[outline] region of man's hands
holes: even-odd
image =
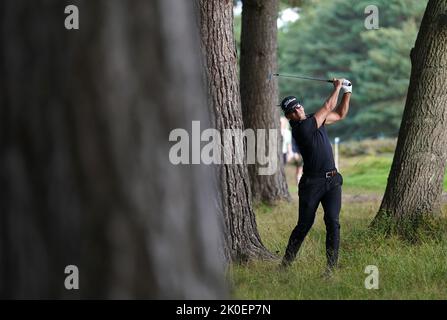
[[[349,80],[345,79],[341,79],[343,80],[342,83],[343,84],[341,88],[342,93],[344,94],[348,93],[352,93],[352,84]],[[351,85],[348,85],[349,84]]]
[[[345,79],[338,79],[334,78],[332,79],[333,83],[335,89],[341,89],[343,85],[343,80]]]
[[[333,78],[333,84],[335,89],[340,89],[343,94],[346,93],[352,93],[352,85],[350,81],[346,79],[339,79]],[[347,84],[351,84],[350,86]]]

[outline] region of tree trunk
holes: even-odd
[[[442,187],[447,158],[447,64],[447,0],[429,0],[415,45],[411,52],[412,70],[406,104],[399,134],[397,146],[385,194],[378,214],[373,224],[376,225],[385,219],[389,219],[398,226],[398,230],[410,226],[413,230],[425,216],[429,218],[440,211],[440,203],[442,192]]]
[[[197,3],[199,14],[201,32],[202,46],[207,74],[209,104],[213,110],[214,122],[215,126],[224,137],[224,129],[243,129],[243,125],[237,74],[237,60],[233,32],[233,2],[225,0],[210,1],[206,0],[199,0]],[[262,243],[258,232],[254,213],[252,209],[250,184],[247,169],[246,161],[242,164],[220,164],[220,181],[222,192],[222,211],[225,223],[225,232],[227,257],[232,261],[244,261],[254,258],[271,258],[272,256],[266,249]],[[225,150],[225,152],[234,154],[235,146],[233,142],[230,150]]]
[[[67,31],[64,27],[64,1],[54,0],[32,2],[5,0],[0,3],[0,40],[3,46],[0,58],[0,186],[0,296],[4,298],[224,298],[223,261],[219,256],[220,229],[215,208],[214,178],[211,168],[203,166],[174,166],[169,161],[169,132],[175,128],[189,128],[193,119],[207,122],[206,92],[202,87],[199,42],[192,4],[181,0],[118,0],[74,1],[80,10],[80,30]],[[65,266],[74,264],[80,269],[79,290],[65,290]]]
[[[265,202],[271,204],[278,200],[290,200],[282,159],[282,138],[280,132],[280,114],[278,105],[278,90],[276,78],[269,79],[268,75],[277,70],[277,30],[278,0],[267,1],[259,0],[243,0],[241,40],[240,73],[241,97],[244,126],[255,130],[262,129],[277,129],[277,136],[273,161],[277,162],[277,171],[271,175],[259,175],[259,162],[248,166],[253,198],[257,202]],[[269,141],[267,135],[265,141],[257,140],[257,147],[261,144],[267,146]]]

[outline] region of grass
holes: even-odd
[[[299,256],[288,271],[279,271],[277,267],[279,262],[254,261],[246,265],[234,265],[230,267],[229,274],[233,290],[233,297],[237,299],[447,299],[447,238],[434,240],[426,239],[415,245],[394,237],[386,238],[369,230],[368,225],[378,210],[379,202],[369,202],[367,203],[350,203],[344,206],[341,213],[341,226],[340,269],[335,272],[333,277],[329,279],[322,277],[325,265],[325,231],[321,208],[318,210],[316,222],[302,246]],[[296,203],[282,203],[273,208],[257,207],[257,220],[259,231],[266,247],[279,255],[283,254],[290,233],[296,223]],[[364,273],[367,265],[376,265],[379,271],[379,290],[367,290],[364,285],[365,278],[369,275]],[[444,215],[447,210],[445,206]]]
[[[380,156],[360,156],[349,158],[345,158],[340,161],[340,171],[344,178],[344,192],[349,193],[378,193],[382,194],[385,190],[388,176],[392,162],[392,155],[382,155]]]
[[[412,244],[396,237],[386,237],[369,229],[369,225],[378,210],[392,160],[392,155],[383,154],[379,156],[367,155],[341,159],[341,171],[344,177],[344,191],[345,199],[340,216],[341,230],[340,267],[329,280],[322,276],[325,268],[325,230],[321,205],[318,210],[316,221],[305,241],[295,262],[288,271],[279,271],[277,267],[279,262],[254,261],[244,265],[233,265],[229,267],[228,274],[232,289],[233,297],[237,299],[447,299],[447,229],[437,239],[426,237],[416,244]],[[273,207],[261,205],[256,208],[258,228],[265,246],[279,257],[283,255],[289,236],[297,221],[297,198],[293,167],[287,167],[286,172],[293,199],[291,203],[281,203]],[[379,290],[367,290],[364,285],[365,279],[368,275],[364,272],[367,265],[376,265],[379,271]],[[363,202],[347,200],[352,194],[363,194],[376,195]],[[443,205],[443,219],[447,222],[447,204]],[[447,179],[444,179],[444,190],[447,190]]]
[[[378,194],[382,194],[384,193],[393,158],[393,154],[383,154],[376,156],[369,155],[367,156],[358,156],[346,158],[342,158],[340,161],[340,171],[344,178],[344,191],[348,193]],[[443,187],[444,192],[447,192],[447,168],[444,176]]]
[[[344,179],[343,191],[348,194],[370,194],[381,195],[384,193],[393,158],[393,155],[385,153],[377,156],[369,155],[363,156],[345,157],[340,159],[340,171]],[[286,169],[288,180],[289,189],[290,193],[297,193],[297,187],[293,177],[294,168],[289,165]],[[443,185],[444,192],[447,192],[447,168]]]

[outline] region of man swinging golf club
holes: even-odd
[[[285,97],[281,104],[282,110],[289,121],[292,129],[292,134],[299,146],[304,162],[303,175],[299,184],[299,214],[298,223],[292,232],[281,265],[282,269],[289,266],[295,258],[298,251],[305,237],[313,225],[317,209],[320,201],[324,210],[324,220],[326,227],[326,244],[327,272],[331,272],[337,265],[340,236],[339,214],[341,207],[341,188],[343,181],[342,176],[336,171],[331,145],[326,131],[325,126],[344,119],[348,112],[352,86],[350,82],[344,79],[332,79],[334,88],[331,94],[320,109],[312,114],[305,114],[304,108],[294,96]],[[340,91],[342,91],[343,96],[339,105],[337,103]]]

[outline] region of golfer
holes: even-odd
[[[331,272],[337,265],[340,236],[339,214],[341,207],[341,188],[343,181],[335,166],[332,148],[324,125],[332,124],[345,118],[348,112],[352,86],[344,86],[345,80],[333,79],[334,90],[319,110],[312,114],[305,114],[304,108],[293,95],[285,98],[281,103],[281,107],[291,126],[293,136],[298,144],[304,162],[303,175],[299,184],[299,213],[298,223],[292,232],[281,264],[282,268],[289,266],[294,259],[305,237],[313,225],[318,206],[321,201],[324,211],[324,220],[326,227],[326,245],[327,271]],[[339,105],[337,103],[340,91],[342,91],[343,96]]]

